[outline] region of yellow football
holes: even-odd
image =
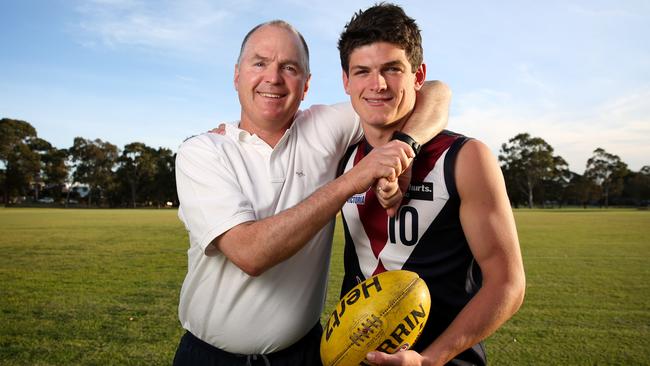
[[[342,298],[328,320],[321,339],[320,352],[323,366],[343,366],[365,364],[364,360],[368,352],[375,350],[391,353],[410,348],[419,336],[429,315],[430,307],[430,295],[426,283],[414,272],[402,270],[384,272],[370,278],[356,286]]]

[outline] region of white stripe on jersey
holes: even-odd
[[[342,209],[350,235],[353,240],[360,268],[365,278],[371,277],[379,264],[380,258],[386,270],[396,270],[401,269],[419,243],[420,239],[438,215],[448,200],[449,196],[444,176],[444,163],[446,155],[449,150],[447,149],[438,159],[432,170],[427,175],[423,181],[433,183],[433,201],[413,199],[409,200],[407,209],[400,208],[395,220],[388,219],[385,224],[390,226],[392,220],[395,226],[393,230],[395,242],[391,244],[390,233],[386,244],[377,259],[372,250],[369,238],[361,222],[356,204],[346,203]],[[412,225],[414,216],[417,216],[417,241],[415,245],[405,245],[402,240],[399,227],[403,226],[404,239],[408,242],[413,240]],[[345,171],[349,171],[354,161],[354,152],[345,166]],[[392,232],[389,226],[386,231]]]
[[[346,202],[343,207],[342,210],[346,218],[346,223],[354,242],[358,261],[361,267],[363,273],[366,278],[372,277],[371,276],[378,263],[378,259],[374,255],[371,248],[369,239],[360,221],[358,209],[356,204]],[[350,157],[345,167],[344,172],[346,172],[353,168],[354,158],[358,149],[358,145]],[[370,268],[370,275],[367,274],[366,268]]]

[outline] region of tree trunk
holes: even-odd
[[[135,182],[131,182],[130,186],[131,190],[132,208],[136,208],[136,189]]]
[[[70,193],[72,189],[72,184],[68,189],[66,196],[65,205],[65,206],[63,207],[68,208],[69,202]]]

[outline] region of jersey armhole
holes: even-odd
[[[457,157],[459,151],[465,143],[471,139],[465,136],[461,136],[453,142],[448,151],[445,158],[444,166],[444,170],[445,182],[451,199],[452,198],[459,199],[458,193],[455,180],[455,165]]]
[[[337,170],[336,175],[337,178],[342,175],[345,171],[345,167],[351,156],[353,154],[360,142],[357,142],[349,147],[339,162]]]

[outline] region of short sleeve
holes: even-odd
[[[234,143],[223,136],[214,134],[208,135],[203,134],[190,139],[183,143],[178,151],[176,159],[176,182],[180,205],[179,210],[179,216],[189,233],[192,245],[200,245],[204,252],[209,244],[217,237],[233,227],[244,222],[255,220],[255,215],[249,198],[244,195],[238,183],[233,164],[243,164],[243,160]]]
[[[341,151],[345,152],[348,147],[358,142],[363,136],[363,130],[362,130],[359,117],[352,107],[351,103],[347,102],[330,105],[314,105],[304,111],[305,117],[301,127],[306,131],[305,135],[315,143],[331,148],[327,150]]]

